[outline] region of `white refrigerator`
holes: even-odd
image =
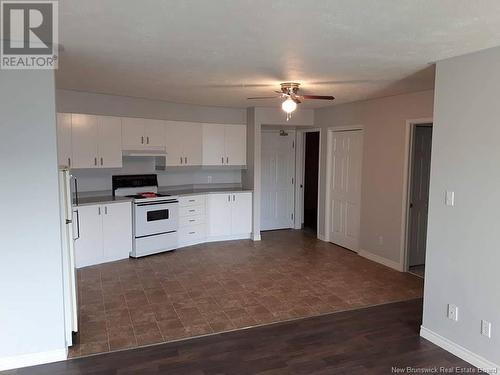
[[[78,306],[77,283],[77,274],[75,262],[75,256],[74,243],[79,237],[79,222],[78,212],[73,206],[73,199],[74,195],[72,186],[76,186],[76,181],[71,175],[69,169],[59,169],[60,204],[61,216],[61,230],[63,273],[64,309],[65,317],[65,326],[66,344],[70,347],[73,343],[73,332],[78,332]]]

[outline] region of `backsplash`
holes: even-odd
[[[211,170],[205,170],[193,168],[185,169],[175,169],[164,171],[156,171],[153,158],[123,157],[123,168],[115,169],[95,169],[73,170],[72,173],[78,180],[78,188],[80,192],[103,191],[111,190],[111,176],[119,174],[144,174],[153,173],[158,175],[158,182],[161,187],[185,185],[228,184],[241,184],[241,170],[223,170],[219,169]]]

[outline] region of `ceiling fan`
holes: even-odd
[[[285,82],[280,84],[281,86],[281,91],[275,91],[278,95],[272,96],[254,97],[250,97],[246,99],[262,99],[281,98],[285,99],[282,103],[282,109],[286,112],[287,116],[287,121],[290,119],[292,112],[296,110],[298,104],[300,104],[303,100],[308,99],[333,100],[336,99],[332,96],[314,95],[300,95],[298,94],[300,83],[294,82]]]

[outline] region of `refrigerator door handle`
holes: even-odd
[[[74,198],[75,205],[77,205],[79,204],[78,199],[78,182],[76,177],[72,176],[71,177],[74,181],[74,190],[75,200]],[[69,197],[71,203],[72,200],[72,197]]]
[[[79,214],[78,210],[74,210],[73,212],[76,213],[76,217],[77,231],[77,237],[73,239],[75,241],[79,239],[80,237],[80,227]]]

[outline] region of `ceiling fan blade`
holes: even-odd
[[[246,99],[273,99],[281,97],[279,96],[265,96],[261,97],[249,97]]]
[[[300,104],[301,102],[301,100],[296,96],[293,98],[292,99],[295,103]]]
[[[332,96],[314,95],[300,95],[305,99],[312,99],[329,100],[333,100],[336,99]]]

